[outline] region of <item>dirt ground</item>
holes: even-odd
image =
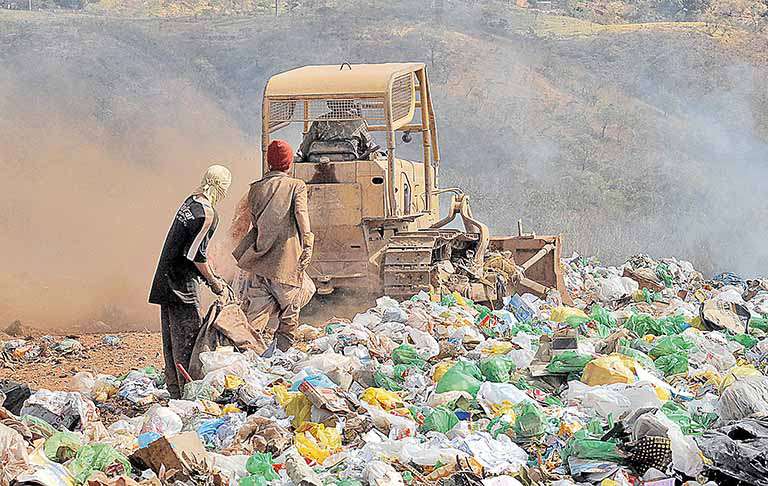
[[[141,332],[103,333],[84,333],[80,330],[68,330],[74,334],[67,335],[65,331],[52,332],[54,342],[59,342],[68,337],[77,339],[83,346],[83,351],[72,355],[61,355],[49,349],[39,358],[26,362],[2,356],[4,342],[20,339],[48,348],[45,337],[50,331],[24,327],[14,330],[9,326],[5,332],[0,332],[0,379],[9,379],[29,385],[32,389],[68,390],[73,376],[80,371],[117,376],[123,375],[134,369],[152,366],[163,369],[162,341],[160,332],[145,331]],[[316,298],[302,313],[302,323],[320,327],[333,317],[350,319],[358,312],[362,312],[375,303],[373,298],[367,299],[340,291],[338,295]],[[103,342],[105,336],[118,336],[121,342],[114,347]]]
[[[161,333],[138,333],[129,333],[111,334],[119,337],[121,341],[116,347],[103,343],[104,334],[94,334],[73,336],[84,346],[83,352],[73,356],[58,356],[54,353],[49,353],[49,356],[30,363],[11,363],[6,362],[4,367],[0,368],[0,379],[11,379],[29,385],[32,389],[67,390],[72,377],[79,371],[89,371],[95,374],[102,373],[119,376],[132,370],[149,366],[163,367]],[[18,338],[0,334],[0,342]],[[36,337],[32,339],[36,343],[41,342],[41,337]]]

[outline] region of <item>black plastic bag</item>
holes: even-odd
[[[702,453],[713,462],[706,466],[711,470],[733,479],[757,486],[768,486],[768,416],[759,418],[747,418],[729,423],[716,429],[708,431],[695,439]]]

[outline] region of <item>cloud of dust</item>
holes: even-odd
[[[87,90],[71,92],[59,97],[47,90],[31,90],[18,73],[0,67],[0,166],[4,169],[0,185],[4,203],[0,212],[0,245],[6,258],[0,278],[0,330],[16,318],[28,326],[54,331],[139,329],[156,326],[158,310],[146,301],[157,258],[173,215],[181,201],[195,188],[204,169],[213,162],[226,164],[233,171],[232,199],[236,199],[256,173],[259,155],[215,104],[193,87],[177,79],[158,79],[154,96],[132,99],[129,105],[117,97],[107,100],[106,114],[98,115],[99,101]],[[221,228],[228,227],[232,204],[222,204]],[[49,82],[53,90],[78,82],[52,77]],[[109,328],[92,325],[102,320]]]

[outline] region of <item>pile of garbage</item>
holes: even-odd
[[[15,338],[2,342],[0,348],[0,365],[12,368],[26,363],[41,362],[49,362],[54,363],[58,362],[64,357],[80,356],[84,351],[84,347],[77,339],[69,338],[58,339],[52,336],[43,336],[39,340]]]
[[[268,358],[224,347],[200,355],[204,378],[185,384],[182,400],[170,400],[157,370],[147,368],[119,377],[78,373],[69,392],[33,391],[5,383],[0,412],[0,482],[57,486],[167,483],[230,485],[486,485],[580,484],[665,486],[676,484],[768,484],[768,330],[768,280],[746,280],[728,273],[706,281],[688,262],[637,255],[620,268],[604,267],[594,260],[576,256],[563,260],[572,307],[556,291],[542,298],[527,293],[506,299],[503,309],[490,309],[456,294],[420,294],[402,303],[382,296],[375,307],[348,320],[334,319],[321,328],[301,326],[296,347]],[[146,412],[105,425],[99,410],[116,399],[145,407]]]

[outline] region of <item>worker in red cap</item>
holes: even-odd
[[[266,333],[270,317],[277,315],[278,324],[274,339],[265,354],[270,356],[275,348],[285,351],[291,347],[294,341],[293,333],[298,325],[300,309],[308,303],[316,289],[306,270],[312,258],[314,237],[311,231],[308,210],[307,189],[304,181],[291,177],[288,173],[292,164],[294,155],[291,146],[284,140],[275,140],[268,146],[267,157],[269,172],[261,179],[251,184],[247,199],[247,207],[250,214],[251,228],[233,253],[240,268],[248,274],[242,294],[243,308],[253,329]]]

